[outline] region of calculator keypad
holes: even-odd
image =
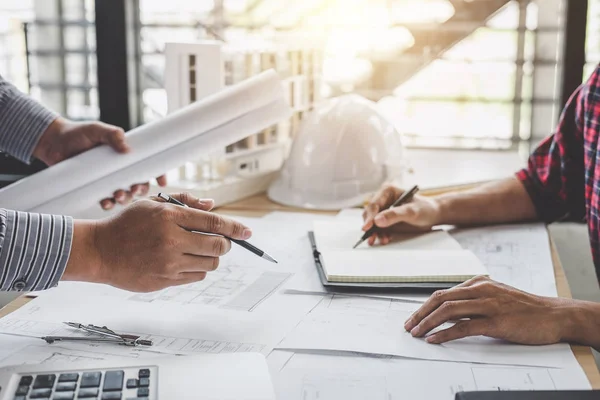
[[[70,372],[66,372],[58,374],[24,374],[18,376],[13,399],[18,400],[40,399],[55,400],[91,399],[112,400],[125,400],[129,399],[144,400],[156,399],[156,392],[157,368],[129,368],[123,369]]]

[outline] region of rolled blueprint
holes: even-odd
[[[91,199],[95,201],[99,201],[115,190],[115,182],[122,182],[121,186],[128,185],[132,182],[142,182],[181,165],[183,161],[197,158],[200,151],[218,149],[244,138],[278,122],[289,113],[289,107],[282,101],[277,101],[238,118],[232,121],[156,154],[72,191],[66,196],[57,198],[36,207],[33,211],[52,214],[65,214],[78,215],[81,210],[89,209],[90,203],[86,200],[84,205],[80,199]]]
[[[97,147],[49,168],[0,190],[0,207],[18,210],[75,215],[119,188],[156,176],[202,155],[211,153],[268,127],[289,116],[290,110],[285,100],[281,82],[276,73],[270,70],[232,86],[181,109],[160,120],[141,126],[130,131],[126,135],[131,151],[127,154],[117,154],[106,145]]]

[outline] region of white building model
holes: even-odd
[[[293,138],[305,113],[311,110],[318,98],[320,81],[321,55],[317,50],[303,50],[237,51],[228,48],[220,42],[206,41],[198,43],[167,43],[165,49],[165,87],[167,94],[169,113],[218,91],[225,86],[231,85],[268,69],[275,69],[282,79],[285,93],[294,112],[289,119],[225,148],[218,152],[195,160],[190,160],[178,170],[169,172],[169,185],[165,190],[176,192],[188,191],[199,197],[214,199],[217,205],[229,203],[265,191],[281,167],[288,153]]]

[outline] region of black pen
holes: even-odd
[[[409,190],[403,193],[388,209],[396,207],[403,204],[408,201],[417,193],[419,189],[417,185],[416,185]],[[354,245],[353,250],[357,247],[370,237],[377,232],[378,228],[374,223],[373,225],[369,230],[365,232],[359,241]]]
[[[226,237],[226,238],[244,248],[257,255],[262,258],[274,263],[278,263],[279,262],[265,252],[256,247],[249,243],[243,240],[239,240]],[[158,197],[164,200],[169,203],[174,204],[185,207],[189,207],[187,205],[172,197],[167,194],[163,193],[159,193]]]

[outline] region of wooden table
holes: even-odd
[[[258,195],[249,198],[218,209],[218,213],[240,215],[251,217],[260,217],[272,211],[282,211],[305,212],[308,210],[296,209],[279,205],[272,202],[264,195]],[[586,374],[591,384],[594,389],[600,389],[600,374],[590,348],[585,346],[572,345],[571,347],[576,357]],[[551,249],[558,292],[559,296],[571,298],[571,292],[561,263],[554,245],[551,240]],[[0,310],[0,318],[16,310],[32,299],[28,297],[22,296],[13,301]],[[442,191],[446,191],[449,189],[443,189],[438,191],[431,191],[423,194],[436,194]],[[467,187],[453,187],[452,189],[462,189]],[[322,212],[320,213],[331,214],[331,212]]]

